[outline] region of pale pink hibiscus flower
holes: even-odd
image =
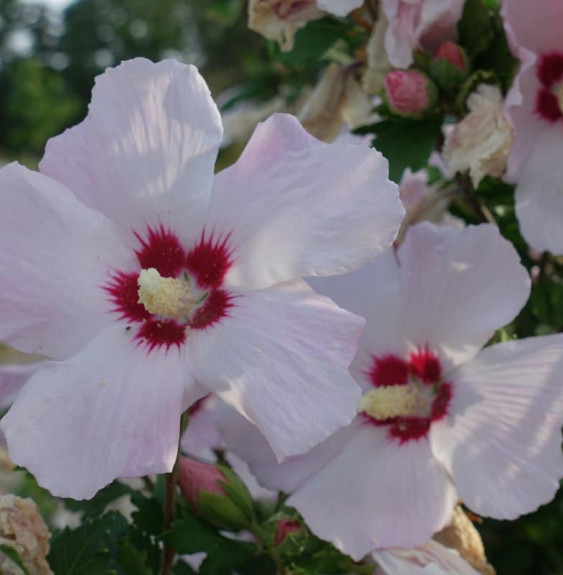
[[[557,0],[505,0],[503,7],[503,13],[508,34],[514,54],[521,59],[520,69],[513,87],[507,97],[507,111],[514,127],[515,141],[509,158],[507,179],[516,182],[516,212],[523,236],[534,249],[563,255],[563,171],[561,163],[561,151],[563,147],[563,36],[560,31],[563,20],[563,4]]]
[[[496,330],[511,321],[528,298],[530,280],[512,245],[501,237],[496,227],[485,225],[458,230],[422,223],[412,227],[396,252],[343,277],[313,281],[317,289],[368,320],[352,372],[364,391],[355,421],[306,455],[292,458],[278,466],[265,442],[239,418],[224,418],[225,442],[246,460],[262,485],[292,493],[287,503],[300,511],[311,530],[357,560],[375,548],[419,546],[449,522],[458,497],[477,514],[509,519],[533,510],[553,497],[563,473],[560,429],[563,422],[563,334],[508,342],[481,349]]]
[[[381,0],[381,9],[388,23],[384,38],[384,44],[389,62],[395,68],[407,68],[414,63],[413,53],[417,50],[424,49],[433,51],[444,41],[457,39],[457,23],[461,17],[465,0]]]
[[[259,426],[280,458],[305,451],[353,418],[360,391],[346,373],[364,322],[313,291],[298,277],[342,273],[374,257],[392,242],[403,214],[396,187],[387,180],[387,162],[375,151],[355,145],[326,145],[309,136],[292,116],[277,115],[258,127],[238,163],[214,177],[212,168],[223,136],[219,113],[197,69],[168,60],[157,64],[138,58],[111,69],[97,79],[87,119],[49,142],[38,174],[14,163],[0,170],[1,209],[0,294],[0,339],[27,352],[40,352],[54,360],[36,372],[22,390],[2,423],[12,460],[30,470],[53,494],[85,499],[115,478],[170,471],[177,453],[180,414],[200,397],[212,390]]]

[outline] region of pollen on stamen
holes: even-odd
[[[395,385],[379,387],[364,394],[357,406],[358,413],[363,413],[377,420],[383,421],[399,417],[405,417],[417,415],[428,408],[428,399],[422,395],[417,387],[413,385]]]
[[[177,319],[186,318],[195,305],[195,301],[191,293],[190,287],[188,282],[182,279],[162,277],[154,267],[140,272],[138,279],[138,300],[145,308],[149,312],[166,318]]]

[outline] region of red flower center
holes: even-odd
[[[433,422],[442,419],[447,414],[452,395],[452,384],[444,381],[442,367],[437,355],[425,347],[411,353],[407,361],[395,355],[374,356],[372,366],[367,374],[371,383],[375,389],[366,393],[360,402],[358,410],[365,419],[372,424],[387,427],[389,437],[398,439],[401,443],[426,437]]]
[[[536,70],[537,76],[541,85],[536,97],[536,111],[542,118],[550,123],[555,123],[563,116],[559,100],[561,96],[557,93],[563,89],[563,54],[556,52],[548,54],[543,54],[540,58]]]
[[[226,317],[233,305],[233,295],[221,288],[226,274],[232,264],[231,255],[228,246],[228,236],[217,241],[212,234],[208,237],[203,233],[200,240],[187,252],[174,234],[161,226],[157,229],[148,229],[144,237],[136,233],[140,246],[135,253],[139,264],[139,271],[126,273],[118,271],[112,273],[111,279],[104,288],[108,293],[115,310],[127,324],[126,331],[132,330],[132,338],[150,350],[162,347],[168,348],[184,344],[190,330],[200,330],[205,329]],[[139,278],[142,270],[152,270],[156,277],[165,278],[172,278],[184,284],[194,302],[185,317],[171,317],[150,312],[140,300],[139,289]]]

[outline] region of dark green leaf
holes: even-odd
[[[127,539],[124,538],[119,541],[119,554],[117,560],[117,564],[126,574],[143,575],[153,575],[152,569],[148,567],[147,552],[138,549]]]
[[[21,569],[24,575],[29,575],[29,572],[24,565],[19,556],[16,550],[8,545],[2,544],[0,547],[0,551],[10,559],[14,563]]]
[[[205,5],[205,17],[218,23],[224,26],[232,25],[239,18],[242,8],[242,0],[214,0]]]
[[[123,496],[130,494],[132,490],[126,485],[118,481],[114,482],[102,489],[90,500],[82,500],[64,499],[63,501],[66,508],[74,512],[84,512],[84,518],[94,517],[102,514],[110,503]]]
[[[400,119],[393,119],[385,120],[373,126],[373,132],[377,135],[373,146],[384,155],[389,162],[390,170],[390,177],[394,182],[399,182],[405,169],[410,168],[414,171],[424,168],[430,155],[435,148],[437,135],[439,135],[441,126],[441,118],[433,117],[418,120]]]
[[[465,48],[469,57],[474,57],[483,52],[489,47],[493,38],[493,32],[492,13],[483,0],[467,0],[465,4],[462,17],[458,25],[459,37],[459,44]]]
[[[255,555],[258,547],[249,543],[227,539],[193,515],[186,513],[182,518],[174,522],[170,530],[161,537],[162,541],[176,549],[179,554],[192,554],[204,551],[208,556],[208,563],[215,564],[220,567],[229,567],[238,565],[243,563]]]
[[[51,542],[51,549],[47,559],[53,571],[58,575],[106,575],[110,572],[109,567],[112,563],[112,559],[117,556],[117,548],[120,537],[126,533],[129,527],[125,518],[114,510],[100,517],[85,522],[75,530],[66,529],[54,536]]]

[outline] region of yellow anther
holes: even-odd
[[[375,388],[366,393],[360,400],[357,407],[358,413],[364,413],[376,419],[381,420],[397,417],[404,417],[418,415],[424,415],[428,407],[429,403],[427,395],[418,385],[410,383],[406,385],[384,386]]]
[[[189,282],[182,279],[170,278],[162,277],[155,268],[142,269],[138,278],[138,300],[145,308],[150,313],[174,319],[185,319],[193,308],[195,301],[191,294]]]

